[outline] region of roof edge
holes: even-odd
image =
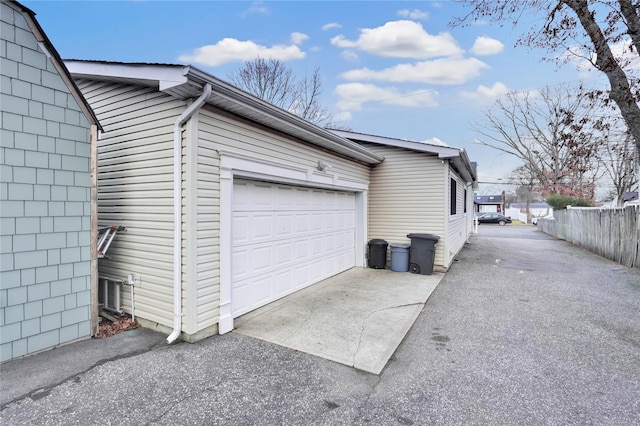
[[[448,147],[407,140],[382,136],[372,135],[349,131],[337,130],[332,130],[333,133],[348,139],[401,148],[422,152],[437,154],[439,159],[443,159],[451,160],[455,167],[463,176],[466,181],[471,182],[477,182],[477,177],[475,169],[472,165],[465,150],[461,148]]]
[[[341,137],[328,130],[314,124],[281,108],[275,106],[208,73],[193,66],[188,66],[186,70],[187,77],[192,77],[196,79],[202,79],[204,82],[212,84],[215,90],[219,93],[221,92],[237,102],[241,102],[266,113],[279,120],[290,122],[303,131],[310,133],[342,146],[356,154],[360,160],[370,164],[377,164],[383,161],[384,158],[352,141],[347,138]]]
[[[213,92],[208,102],[216,96],[223,97],[249,111],[257,112],[276,121],[284,126],[297,129],[301,134],[308,135],[307,142],[314,144],[314,140],[319,138],[327,144],[326,148],[356,160],[369,164],[379,164],[384,158],[373,152],[350,140],[342,137],[267,102],[220,79],[196,67],[189,65],[167,64],[133,63],[98,61],[68,60],[67,63],[73,75],[80,77],[84,76],[97,78],[101,76],[141,82],[158,86],[159,90],[171,93],[172,88],[190,84],[204,87],[205,84],[211,84]]]
[[[99,130],[103,130],[101,125],[89,103],[84,97],[73,79],[70,72],[56,49],[44,30],[36,19],[36,13],[20,3],[14,0],[2,0],[2,2],[23,14],[31,30],[36,38],[42,49],[44,54],[50,58],[54,66],[65,83],[87,119],[91,124],[96,125]]]

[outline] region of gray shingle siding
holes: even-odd
[[[24,15],[3,3],[0,17],[2,38],[0,54],[1,88],[0,116],[2,128],[0,150],[0,362],[90,336],[90,125],[77,102],[47,56],[41,51]]]

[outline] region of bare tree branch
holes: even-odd
[[[317,67],[310,77],[306,75],[298,80],[293,74],[292,69],[279,60],[273,59],[264,59],[259,57],[253,60],[245,62],[242,66],[230,73],[229,78],[232,83],[242,89],[272,104],[288,111],[319,126],[326,127],[348,129],[339,123],[334,123],[332,115],[321,102],[322,88],[322,80]]]
[[[616,104],[634,139],[636,147],[640,150],[640,107],[638,103],[639,82],[628,59],[629,55],[640,55],[640,3],[636,0],[520,0],[501,1],[489,0],[460,0],[472,10],[467,16],[453,21],[452,25],[470,25],[474,20],[485,19],[500,23],[511,22],[515,27],[526,13],[530,16],[536,14],[544,18],[543,28],[533,28],[524,32],[516,45],[542,47],[553,51],[566,50],[573,54],[572,46],[581,46],[590,54],[586,55],[597,69],[606,75],[610,84],[610,99]],[[620,44],[630,43],[630,52],[613,53],[612,46]],[[546,59],[568,58],[567,54]]]
[[[595,183],[600,173],[593,159],[593,154],[604,140],[600,137],[603,118],[595,116],[591,101],[581,90],[577,91],[564,87],[545,88],[538,92],[530,93],[509,92],[505,97],[497,101],[491,109],[485,113],[485,120],[474,127],[479,136],[480,143],[523,160],[523,166],[536,180],[542,193],[546,195],[553,192],[582,197],[593,200],[595,193]]]

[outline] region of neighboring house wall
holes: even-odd
[[[2,116],[0,175],[1,222],[0,287],[0,353],[2,361],[32,353],[81,338],[89,337],[91,333],[91,281],[90,124],[51,60],[41,49],[23,14],[2,2],[0,17],[2,28],[1,72],[2,76],[0,109]]]
[[[501,211],[500,210],[499,205],[492,204],[486,205],[488,204],[478,205],[479,209],[479,213],[488,213],[493,212],[493,213]]]
[[[371,173],[371,183],[369,189],[369,207],[368,236],[370,240],[380,238],[392,243],[407,243],[411,241],[405,236],[410,233],[429,233],[441,237],[436,249],[434,264],[441,268],[445,265],[445,235],[447,231],[445,219],[448,215],[449,206],[445,192],[448,191],[448,178],[447,167],[434,155],[395,147],[363,142],[358,143],[386,158],[382,163],[373,167]]]

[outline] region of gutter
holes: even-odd
[[[383,157],[363,147],[357,143],[334,132],[315,125],[310,122],[271,104],[259,98],[241,90],[192,66],[186,66],[183,72],[184,75],[200,83],[215,84],[216,96],[242,106],[243,108],[260,114],[279,123],[295,127],[306,134],[307,138],[291,133],[293,135],[310,142],[314,139],[320,138],[330,143],[330,147],[324,147],[368,164],[378,164],[384,161]],[[232,111],[237,114],[237,111]]]
[[[182,324],[182,298],[181,241],[182,192],[181,163],[181,145],[182,125],[195,113],[202,107],[211,94],[212,88],[211,84],[207,83],[204,87],[201,95],[195,102],[188,106],[185,110],[176,120],[173,130],[174,135],[173,142],[173,164],[174,224],[174,246],[173,250],[174,258],[174,322],[173,331],[167,338],[167,343],[171,344],[178,338],[181,332]]]

